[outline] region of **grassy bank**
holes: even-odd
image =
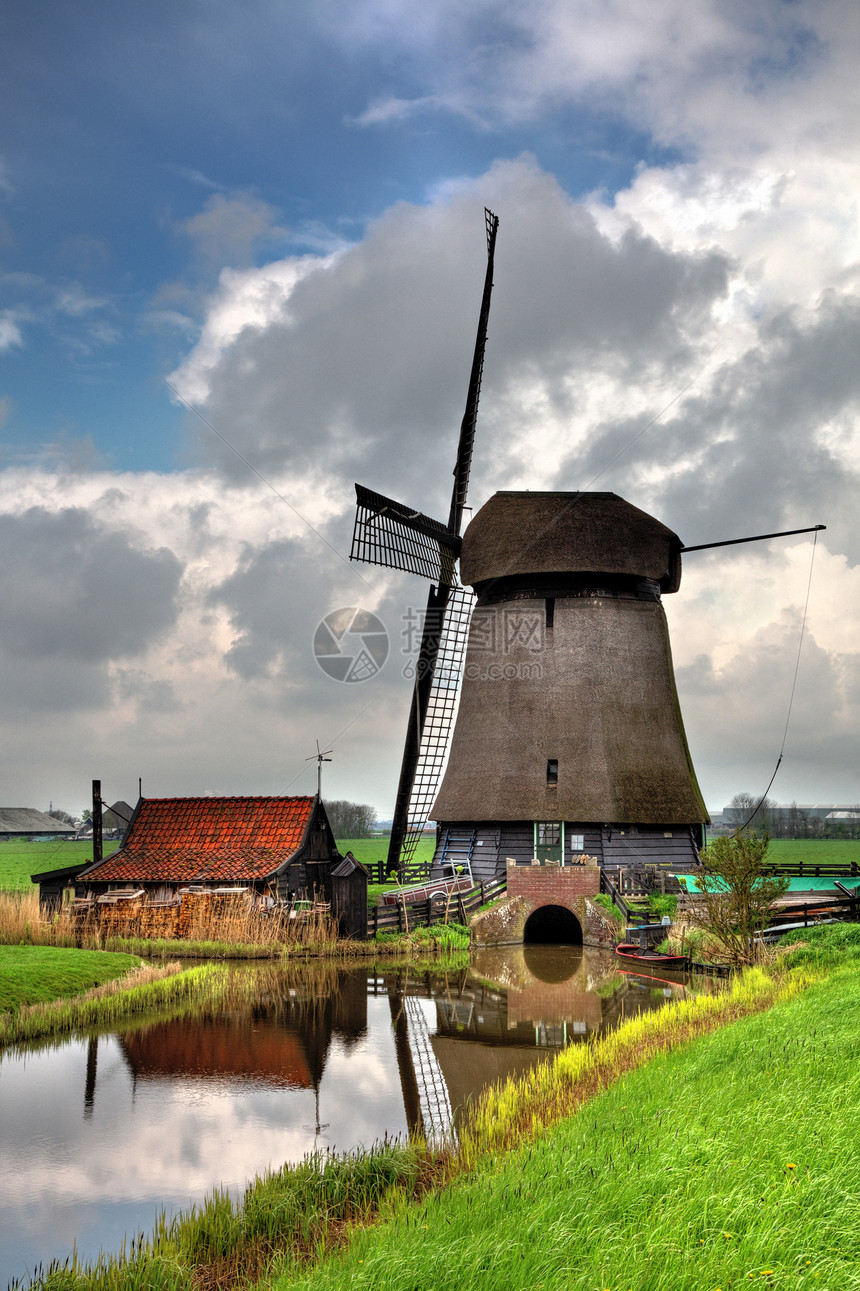
[[[471,1291],[527,1288],[625,1291],[701,1291],[755,1284],[791,1289],[821,1287],[842,1291],[860,1286],[860,1230],[857,1225],[856,1181],[860,1174],[860,1147],[854,1128],[860,1107],[855,1020],[860,1003],[860,975],[841,973],[767,1014],[747,1018],[684,1049],[665,1054],[620,1081],[551,1133],[500,1160],[482,1159],[474,1176],[444,1194],[428,1196],[418,1207],[399,1200],[385,1225],[357,1233],[342,1258],[299,1280],[281,1280],[277,1286],[328,1288],[362,1285],[383,1289],[470,1287]]]
[[[107,954],[103,952],[35,946],[0,946],[0,1011],[76,995],[119,977],[140,966],[140,957],[132,954]]]
[[[686,1043],[736,1020],[738,1026],[773,1003],[797,997],[810,979],[802,970],[779,982],[756,970],[719,996],[697,997],[657,1014],[643,1015],[593,1043],[572,1047],[554,1064],[480,1102],[461,1137],[461,1153],[430,1152],[418,1145],[332,1162],[307,1162],[254,1184],[241,1206],[216,1195],[197,1213],[164,1225],[126,1259],[110,1260],[93,1270],[67,1269],[46,1279],[46,1286],[65,1290],[246,1285],[247,1279],[277,1280],[280,1287],[353,1284],[375,1287],[536,1286],[534,1256],[558,1250],[561,1231],[578,1234],[576,1241],[595,1242],[603,1221],[589,1199],[597,1165],[609,1155],[619,1170],[630,1169],[624,1206],[635,1210],[634,1223],[643,1219],[636,1201],[659,1143],[668,1144],[677,1122],[664,1135],[659,1117],[641,1114],[634,1098],[620,1100],[630,1120],[611,1122],[600,1109],[605,1085],[618,1081],[626,1090],[643,1065],[654,1060],[661,1115],[671,1114],[674,1101],[690,1079],[683,1065],[702,1070],[701,1043]],[[572,1281],[573,1265],[566,1259],[557,1275],[546,1269],[544,1286],[620,1287],[619,1281]],[[599,1124],[594,1142],[572,1151],[567,1140],[571,1126],[582,1128]],[[623,1282],[642,1291],[696,1284],[645,1280]],[[533,1214],[547,1212],[551,1199],[558,1208],[550,1229],[534,1227]],[[359,1225],[341,1256],[327,1260],[324,1253],[343,1244],[346,1223]],[[574,1174],[584,1198],[568,1204]],[[666,1077],[666,1053],[683,1064]],[[301,1269],[307,1261],[323,1261],[312,1275]],[[716,1057],[718,1083],[726,1084],[721,1058]],[[521,1235],[530,1224],[529,1246],[522,1246]],[[362,1222],[382,1216],[382,1222],[365,1229]]]
[[[226,1007],[233,998],[246,997],[259,988],[250,978],[244,980],[223,966],[209,965],[184,970],[178,963],[159,967],[141,965],[133,973],[76,996],[35,1004],[0,1014],[0,1045],[22,1043],[46,1036],[57,1038],[94,1029],[107,1029],[141,1015],[175,1007],[193,1008],[205,1011]]]

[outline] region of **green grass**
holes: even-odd
[[[140,964],[139,956],[124,954],[110,954],[105,952],[40,946],[0,946],[0,1011],[76,995],[121,976]]]
[[[366,865],[376,865],[387,860],[389,844],[389,836],[384,837],[338,840],[337,844],[342,855],[350,850],[358,861]],[[435,850],[435,838],[431,834],[419,840],[415,851],[414,862],[422,864],[430,864]]]
[[[765,861],[772,865],[782,863],[819,865],[860,863],[860,840],[816,839],[770,839]]]
[[[92,842],[82,840],[70,841],[61,840],[52,842],[36,843],[13,841],[0,841],[0,890],[11,891],[26,891],[31,889],[31,874],[72,866],[92,859]],[[105,843],[103,850],[105,856],[112,854],[118,846],[118,841],[112,840]]]
[[[55,1041],[65,1036],[109,1029],[146,1015],[158,1016],[166,1010],[207,1014],[236,1006],[244,1007],[266,989],[266,983],[260,972],[236,972],[223,965],[204,965],[184,970],[177,963],[157,968],[141,964],[133,974],[114,980],[81,995],[38,1003],[0,1014],[0,1045],[28,1042],[41,1037],[50,1037]]]
[[[854,1132],[860,1105],[856,1018],[860,1004],[860,973],[843,970],[789,1001],[664,1054],[624,1076],[549,1133],[502,1157],[482,1155],[473,1176],[415,1203],[400,1195],[383,1225],[358,1231],[344,1253],[302,1277],[276,1280],[278,1291],[367,1287],[379,1291],[430,1289],[581,1291],[709,1291],[753,1285],[799,1290],[860,1288],[860,1227],[857,1223],[856,1181],[860,1176],[860,1139]]]

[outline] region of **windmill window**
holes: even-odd
[[[546,778],[548,786],[557,786],[558,782],[558,759],[548,759],[547,764]]]
[[[573,853],[584,853],[584,834],[574,834],[569,835],[570,845],[570,851]]]
[[[545,621],[547,633],[553,632],[554,622],[555,598],[546,598],[545,605]]]

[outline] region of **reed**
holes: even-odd
[[[67,1261],[36,1272],[34,1284],[48,1291],[155,1291],[184,1288],[197,1291],[246,1285],[275,1271],[293,1270],[342,1244],[349,1225],[369,1220],[395,1192],[422,1196],[438,1173],[428,1152],[421,1145],[403,1145],[384,1142],[367,1151],[338,1157],[317,1155],[256,1180],[238,1202],[219,1190],[188,1214],[169,1219],[161,1214],[150,1237],[141,1235],[115,1255],[102,1255],[94,1265],[82,1266],[74,1253]]]
[[[32,885],[29,890],[20,892],[0,891],[0,944],[13,945],[24,944],[58,946],[76,946],[79,939],[69,914],[64,911],[51,920],[43,919],[40,911],[38,891]]]
[[[143,966],[134,974],[77,996],[34,1005],[0,1015],[0,1045],[24,1042],[45,1035],[57,1037],[86,1031],[91,1028],[113,1026],[136,1015],[173,1005],[221,1006],[240,985],[226,968],[216,965],[185,969],[178,963],[162,967]]]
[[[756,968],[732,979],[727,991],[674,1002],[655,1012],[642,1014],[584,1044],[569,1046],[551,1063],[538,1066],[521,1077],[490,1089],[474,1107],[467,1109],[460,1135],[461,1167],[467,1169],[486,1153],[506,1152],[526,1138],[531,1139],[573,1113],[597,1093],[631,1071],[694,1039],[801,993],[813,979],[810,973],[801,971],[776,978]]]

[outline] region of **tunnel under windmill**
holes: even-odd
[[[570,945],[581,946],[583,942],[582,928],[578,919],[571,911],[560,905],[543,905],[533,911],[526,921],[523,933],[523,944],[556,945]]]

